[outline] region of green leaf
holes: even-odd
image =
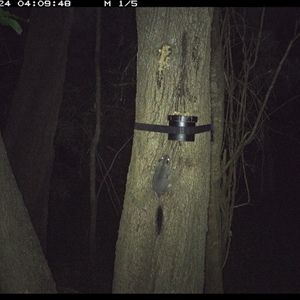
[[[12,16],[9,12],[2,11],[4,10],[0,8],[0,24],[3,25],[7,25],[12,27],[19,36],[22,32],[22,29],[18,22],[16,20],[12,19],[13,14]]]
[[[12,27],[16,32],[17,34],[21,34],[22,33],[22,29],[18,22],[12,19],[4,17],[0,17],[0,21],[1,25],[8,25]]]

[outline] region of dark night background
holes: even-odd
[[[64,94],[54,146],[56,153],[51,184],[49,214],[47,259],[55,280],[59,286],[71,288],[79,292],[111,292],[115,246],[126,181],[127,171],[130,160],[134,118],[137,40],[136,35],[135,10],[130,8],[107,8],[102,10],[101,67],[102,77],[102,130],[99,152],[100,165],[97,177],[97,185],[101,184],[104,175],[111,165],[110,176],[99,195],[98,229],[98,264],[92,271],[85,268],[88,251],[89,207],[89,150],[94,121],[95,77],[94,55],[95,43],[95,8],[75,8],[73,26],[69,44],[68,57]],[[226,293],[300,293],[300,243],[299,228],[300,224],[299,175],[300,160],[299,97],[272,113],[266,123],[268,135],[263,137],[267,142],[268,167],[264,158],[265,152],[257,152],[254,144],[245,149],[252,172],[249,181],[251,196],[251,204],[236,209],[233,221],[231,246],[224,272],[224,289]],[[15,86],[21,69],[28,24],[20,22],[23,32],[19,37],[10,27],[0,26],[0,129],[3,130]],[[267,8],[264,32],[267,36],[261,63],[273,63],[275,67],[293,34],[295,22],[300,16],[300,8]],[[275,87],[270,104],[270,111],[299,94],[300,72],[299,56],[300,42],[298,41],[291,52]],[[30,9],[22,8],[5,9],[21,17],[30,18]],[[240,203],[246,202],[244,192],[237,195]],[[256,9],[248,9],[253,11],[253,20],[257,15]]]

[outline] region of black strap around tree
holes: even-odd
[[[212,124],[208,124],[199,126],[188,127],[179,127],[175,126],[159,125],[151,124],[139,123],[135,123],[135,125],[134,129],[138,130],[156,132],[166,133],[173,134],[186,134],[191,135],[203,132],[211,131],[212,129]]]

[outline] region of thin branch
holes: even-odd
[[[280,62],[274,75],[271,83],[266,94],[263,102],[258,113],[256,120],[253,127],[250,131],[245,133],[242,139],[231,158],[227,163],[223,172],[225,172],[232,163],[235,162],[244,147],[251,142],[256,133],[258,127],[261,122],[262,116],[270,96],[271,92],[274,87],[275,83],[282,68],[283,64],[287,57],[290,51],[292,46],[296,40],[300,37],[300,32],[293,37],[293,38],[289,43],[289,44]],[[298,28],[298,22],[295,27]]]
[[[252,64],[250,65],[249,70],[251,70],[255,65],[257,61],[258,53],[259,48],[260,44],[262,31],[264,20],[265,11],[265,7],[264,7],[262,12],[260,26],[258,38],[256,45],[256,48],[254,52],[255,54],[254,60]]]
[[[120,152],[122,151],[132,138],[134,136],[131,136],[117,152],[114,157],[109,168],[108,169],[99,187],[97,195],[98,194],[99,196],[99,194],[104,182],[105,182],[106,178],[108,175],[113,166],[116,159]]]

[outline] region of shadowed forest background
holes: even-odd
[[[54,144],[55,158],[51,182],[47,248],[47,259],[55,281],[59,287],[68,288],[81,293],[88,292],[111,293],[115,249],[131,150],[131,137],[133,133],[136,83],[136,57],[137,47],[135,10],[128,8],[119,9],[111,8],[102,10],[101,37],[101,96],[102,100],[101,135],[97,158],[97,186],[99,186],[97,236],[98,262],[92,272],[87,268],[89,221],[89,151],[93,134],[95,118],[95,28],[96,13],[94,8],[75,8],[69,47],[64,92]],[[299,40],[290,53],[272,93],[264,125],[254,142],[246,147],[244,156],[248,170],[247,182],[250,192],[250,204],[235,208],[231,230],[232,236],[228,257],[224,270],[224,293],[300,293],[299,216],[300,212],[299,189],[300,175],[299,171],[300,159],[299,98],[288,101],[299,94],[300,65],[299,60]],[[11,100],[21,70],[28,24],[19,22],[24,32],[19,36],[8,26],[0,26],[0,128],[2,132],[5,127]],[[259,60],[262,72],[272,72],[276,67],[294,31],[295,22],[300,16],[299,8],[268,8],[263,33],[263,42]],[[247,26],[255,28],[259,22],[259,9],[249,8],[245,20]],[[241,178],[236,205],[246,203],[245,182]],[[23,18],[30,18],[30,9],[10,8],[10,12]],[[239,63],[240,54],[235,44],[233,60]]]

